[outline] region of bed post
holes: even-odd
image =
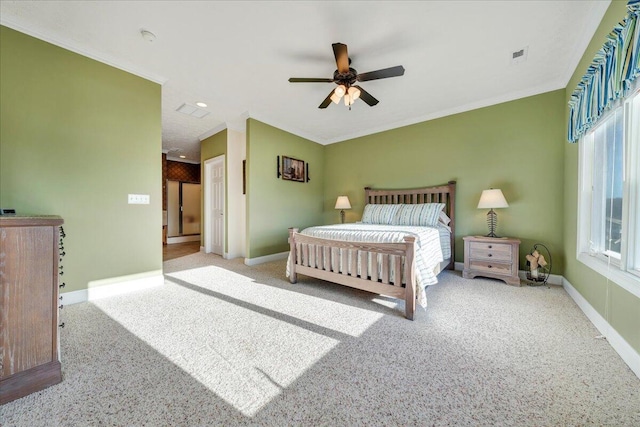
[[[406,244],[405,271],[406,276],[405,279],[405,317],[410,320],[413,320],[415,311],[416,303],[415,280],[414,255],[415,251],[415,237],[411,236],[405,236],[404,240]]]
[[[292,284],[297,282],[297,275],[295,267],[296,267],[296,247],[293,235],[299,231],[299,228],[289,228],[289,237],[290,249],[289,262],[288,260],[289,266],[289,279]]]
[[[449,205],[450,207],[448,216],[451,220],[450,224],[451,232],[451,239],[450,243],[451,249],[451,260],[449,266],[446,268],[450,270],[455,270],[455,203],[456,181],[454,180],[448,182],[449,188]]]

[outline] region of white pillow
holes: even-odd
[[[361,218],[362,223],[373,224],[380,224],[389,225],[393,224],[394,219],[399,209],[400,205],[388,204],[367,204],[364,209],[362,219]]]
[[[442,203],[427,203],[423,204],[401,204],[394,223],[395,225],[424,226],[435,227],[439,220],[440,213],[446,205]]]
[[[451,220],[444,211],[440,211],[439,216],[439,222],[443,224],[448,226],[451,221]]]

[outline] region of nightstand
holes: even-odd
[[[468,236],[463,238],[464,242],[464,263],[463,278],[473,278],[477,276],[481,276],[503,280],[508,284],[516,286],[520,286],[520,279],[518,275],[519,257],[519,250],[520,240],[509,238],[496,238],[480,236]]]

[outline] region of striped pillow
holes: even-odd
[[[394,220],[399,209],[400,205],[386,204],[367,204],[364,209],[361,222],[369,224],[379,224],[390,225],[394,223]]]
[[[426,203],[424,204],[402,204],[393,223],[395,225],[424,226],[434,227],[438,224],[440,213],[446,205],[442,203]]]

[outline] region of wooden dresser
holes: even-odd
[[[58,352],[59,259],[60,227],[63,223],[62,218],[55,216],[0,216],[0,405],[61,382],[62,378]]]
[[[463,278],[472,278],[479,276],[493,278],[502,280],[511,285],[520,286],[520,279],[518,275],[519,249],[520,240],[509,238],[495,238],[480,236],[468,236],[463,238],[464,242],[464,263]]]

